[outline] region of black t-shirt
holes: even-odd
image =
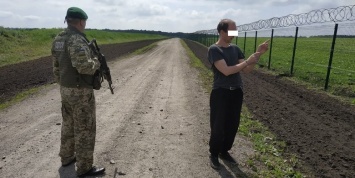
[[[220,47],[215,44],[214,44],[209,47],[208,52],[208,59],[212,65],[213,72],[214,74],[213,89],[221,88],[238,87],[242,87],[243,85],[241,77],[239,72],[228,76],[226,76],[222,73],[213,65],[216,61],[224,59],[226,62],[227,66],[231,66],[236,65],[238,64],[240,59],[244,59],[245,57],[239,47],[233,44],[229,44],[231,45],[227,47]]]

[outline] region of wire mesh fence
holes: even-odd
[[[269,54],[264,54],[259,63],[259,67],[266,67],[283,75],[296,77],[309,83],[316,87],[321,87],[327,90],[330,89],[336,94],[351,97],[355,97],[355,13],[355,6],[343,6],[339,8],[315,10],[305,14],[293,15],[265,20],[258,21],[250,24],[238,26],[239,35],[233,43],[236,43],[247,56],[255,52],[259,44],[270,38]],[[218,40],[218,35],[216,30],[205,30],[204,33],[196,34],[191,39],[199,42],[207,46],[209,46]]]

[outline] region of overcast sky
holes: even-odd
[[[32,28],[65,28],[64,19],[65,15],[68,8],[74,6],[82,8],[88,15],[87,28],[98,29],[122,29],[151,30],[169,32],[194,32],[200,30],[215,29],[221,18],[230,18],[236,21],[238,25],[250,23],[259,20],[285,16],[289,14],[294,14],[305,13],[313,10],[325,8],[334,8],[341,6],[355,5],[355,0],[0,0],[0,26],[5,27]]]

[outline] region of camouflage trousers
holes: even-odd
[[[93,164],[93,156],[95,144],[96,128],[96,110],[95,99],[93,89],[89,89],[83,88],[80,89],[76,88],[67,88],[61,86],[60,90],[62,101],[62,116],[63,118],[61,132],[61,142],[60,151],[59,155],[61,158],[62,163],[68,162],[76,157],[77,174],[81,174],[85,173],[91,169]]]

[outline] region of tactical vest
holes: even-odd
[[[74,34],[78,34],[83,35],[79,32],[78,32],[74,29],[69,28],[67,29],[66,29],[57,36],[53,42],[52,51],[53,56],[57,58],[59,63],[60,79],[59,84],[62,86],[70,88],[93,88],[93,75],[79,74],[75,67],[72,66],[72,63],[69,54],[67,44],[68,39],[69,40],[70,36]],[[85,39],[84,35],[83,38]]]

